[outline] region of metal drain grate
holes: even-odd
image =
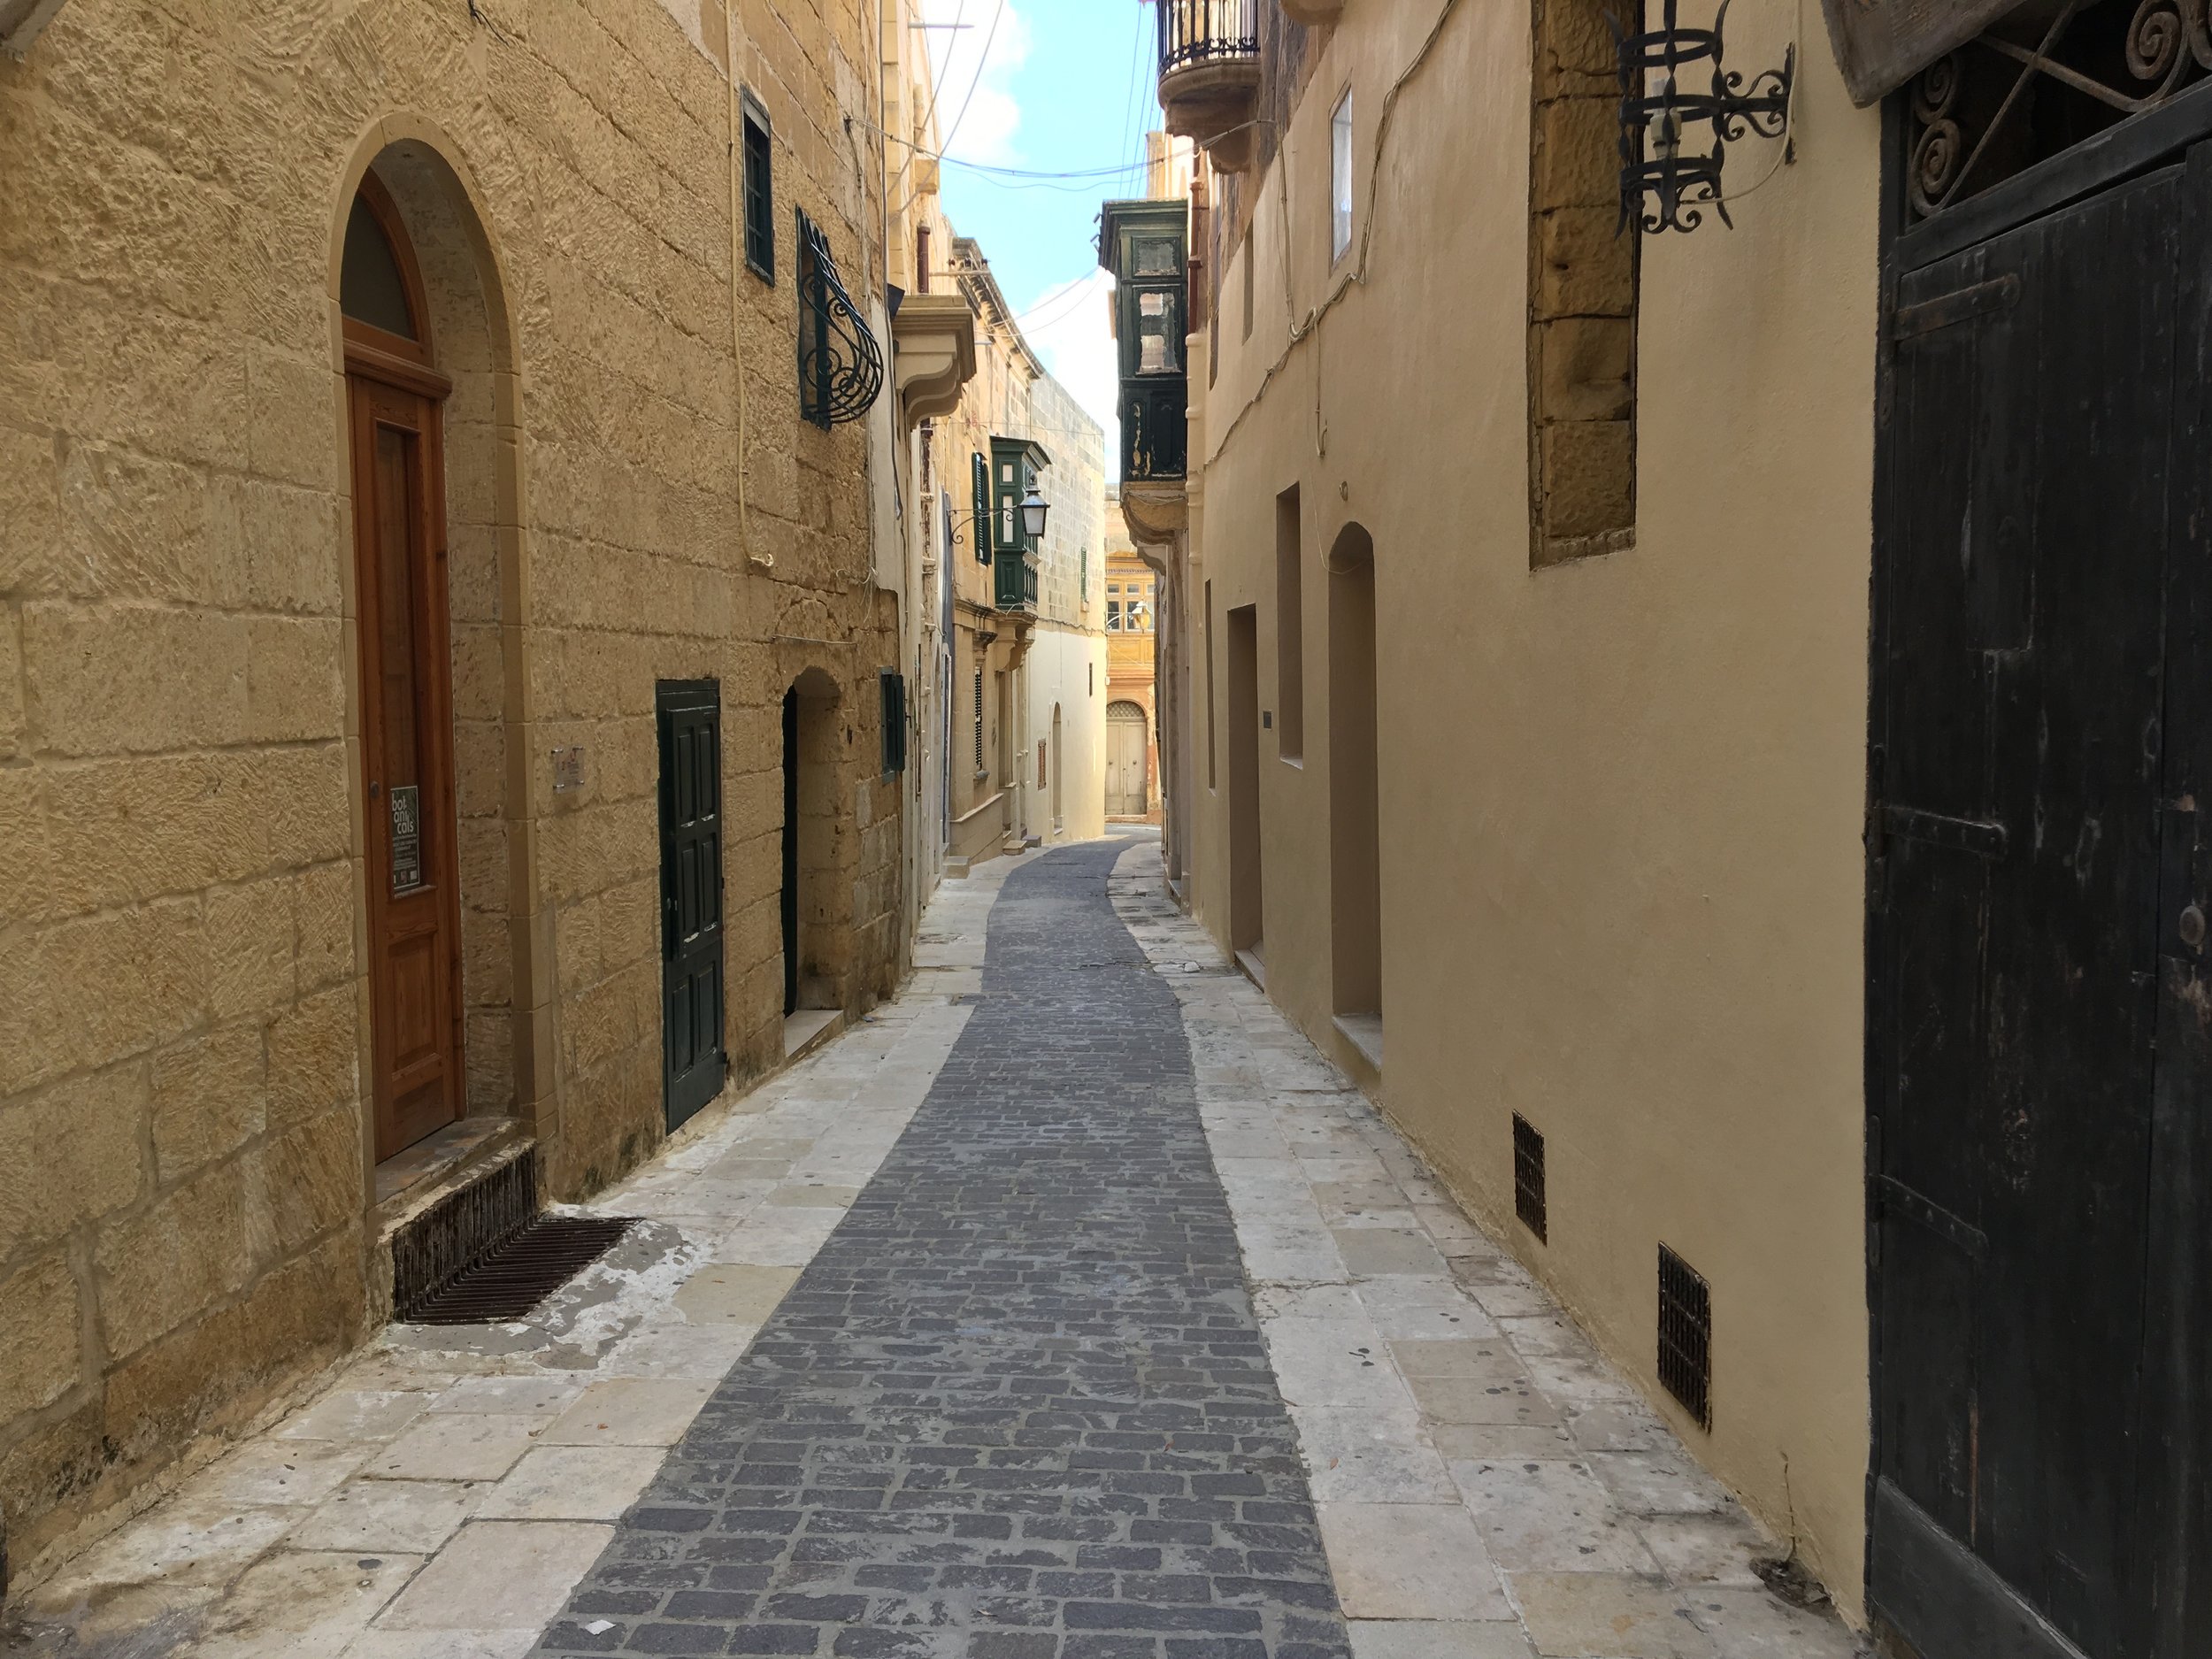
[[[631,1219],[565,1216],[541,1216],[401,1313],[403,1323],[432,1325],[464,1325],[505,1322],[525,1317],[556,1290],[608,1250],[634,1222]]]
[[[1540,1242],[1548,1242],[1545,1149],[1545,1138],[1517,1112],[1512,1118],[1516,1210],[1518,1217]]]
[[[1670,1248],[1659,1245],[1658,1325],[1658,1369],[1661,1382],[1705,1430],[1711,1429],[1711,1307],[1709,1283]]]

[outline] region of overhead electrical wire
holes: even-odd
[[[960,110],[941,142],[944,149],[949,149],[962,125],[987,69],[988,57],[1005,10],[1005,0],[996,0],[992,20],[979,56],[978,65],[968,92]]]

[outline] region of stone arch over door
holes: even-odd
[[[1142,704],[1128,699],[1117,699],[1110,703],[1105,715],[1108,743],[1105,811],[1109,817],[1139,817],[1148,812],[1149,791],[1148,765],[1149,721]]]
[[[422,386],[437,402],[449,745],[450,819],[458,920],[455,969],[459,1018],[459,1116],[524,1118],[545,1139],[556,1133],[557,1079],[538,1057],[551,1056],[550,967],[535,945],[534,808],[526,695],[521,454],[516,330],[509,290],[488,228],[484,203],[457,145],[428,122],[395,116],[365,134],[346,169],[334,215],[330,292],[342,319],[335,330],[340,373],[361,369],[360,331],[343,325],[346,244],[357,199],[375,196],[403,235],[419,273],[430,376]],[[357,471],[346,468],[348,582],[349,734],[359,760],[350,778],[363,836],[390,802],[368,799],[373,757],[361,751],[368,690],[362,682],[363,617],[355,527],[374,503],[358,499]],[[374,1056],[376,1015],[373,1006],[362,1051]],[[366,944],[366,920],[355,932]]]

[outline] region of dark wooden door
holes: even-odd
[[[1225,663],[1229,749],[1229,842],[1231,942],[1238,951],[1263,951],[1263,894],[1259,750],[1260,715],[1256,607],[1243,605],[1227,612]]]
[[[375,1152],[381,1161],[457,1119],[463,1110],[457,837],[452,781],[449,648],[439,404],[430,397],[359,374],[349,377],[366,836]]]
[[[1929,1659],[2181,1659],[2178,1571],[2193,1547],[2176,1517],[2176,1470],[2202,1407],[2173,1358],[2202,1327],[2171,1281],[2196,1254],[2186,1204],[2156,1186],[2162,1149],[2178,1144],[2159,1114],[2193,1124],[2203,1094],[2160,1048],[2162,964],[2183,906],[2194,823],[2174,788],[2174,757],[2201,744],[2212,701],[2167,673],[2170,578],[2202,582],[2196,372],[2177,367],[2200,334],[2201,164],[2155,172],[1901,278],[1896,293],[1878,537],[1870,841],[1870,1261],[1876,1334],[1870,1594],[1876,1611]]]
[[[661,682],[657,693],[663,926],[664,1098],[668,1125],[672,1131],[718,1094],[726,1074],[720,710],[718,683],[711,681]]]
[[[800,969],[799,762],[799,695],[795,687],[786,692],[782,704],[783,816],[780,845],[781,875],[780,907],[784,971],[784,1011],[787,1018],[797,1010]]]

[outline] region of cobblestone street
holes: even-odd
[[[1242,1284],[1229,1210],[1207,1156],[1173,998],[1106,903],[1105,876],[1122,848],[1109,841],[1054,855],[1011,876],[991,918],[981,1001],[907,1132],[694,1425],[540,1649],[546,1654],[711,1653],[1054,1659],[1145,1659],[1164,1640],[1171,1659],[1265,1651],[1290,1659],[1332,1659],[1345,1649],[1294,1439]]]
[[[445,1659],[623,1654],[771,1654],[902,1659],[1847,1659],[1859,1649],[1838,1621],[1778,1601],[1752,1563],[1787,1551],[1742,1515],[1524,1272],[1464,1219],[1402,1141],[1173,907],[1150,839],[1099,841],[991,864],[932,907],[918,971],[900,1001],[754,1093],[710,1112],[594,1210],[647,1218],[614,1255],[524,1325],[393,1332],[329,1387],[25,1596],[16,1647],[42,1653]]]

